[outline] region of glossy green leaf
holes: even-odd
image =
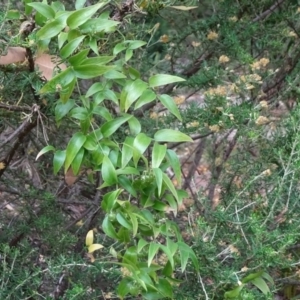
[[[77,154],[79,152],[86,140],[86,136],[81,132],[76,132],[72,137],[67,146],[66,153],[65,168],[65,172],[68,170]]]
[[[150,77],[149,82],[149,86],[152,87],[156,87],[160,86],[177,82],[181,82],[186,80],[182,78],[177,76],[162,74],[158,74]]]
[[[141,131],[141,125],[138,119],[134,117],[132,117],[132,118],[128,120],[128,122],[130,130],[131,135],[135,135],[134,136],[140,133]]]
[[[120,299],[123,299],[129,294],[137,296],[139,292],[139,286],[137,285],[135,280],[129,277],[124,277],[119,284],[117,288],[118,297],[120,297]]]
[[[72,81],[70,83],[63,87],[63,89],[59,92],[61,102],[64,103],[68,102],[74,90],[76,82],[77,82],[76,78],[74,77]]]
[[[109,219],[110,218],[106,215],[103,221],[102,225],[102,229],[106,235],[112,238],[117,240],[119,239],[117,234],[113,225]]]
[[[142,94],[147,88],[148,87],[147,83],[139,79],[136,80],[128,83],[123,89],[120,98],[120,107],[121,111],[123,111],[127,112],[128,110],[131,106]]]
[[[37,155],[36,159],[37,161],[39,157],[46,153],[50,151],[55,151],[55,148],[53,146],[49,145],[47,146],[45,146],[42,150],[41,149]]]
[[[154,140],[158,142],[192,142],[193,140],[187,135],[179,131],[174,130],[170,129],[161,129],[156,132],[154,136]]]
[[[246,283],[250,282],[254,279],[262,276],[263,272],[264,271],[258,271],[260,272],[252,273],[248,274],[247,276],[242,279],[242,283]]]
[[[122,168],[125,168],[131,159],[133,155],[133,141],[134,141],[133,137],[126,137],[126,138],[123,145],[122,150],[122,155],[121,162]]]
[[[99,56],[95,57],[91,57],[86,59],[82,62],[83,66],[84,64],[93,65],[100,65],[105,64],[113,60],[114,58],[114,56]]]
[[[98,146],[95,140],[95,138],[93,134],[89,134],[91,135],[88,135],[86,140],[83,146],[86,149],[90,151],[94,151],[96,150]]]
[[[140,173],[139,170],[137,168],[131,167],[126,167],[123,169],[119,169],[116,171],[118,175],[138,175],[139,177]]]
[[[132,182],[125,176],[119,176],[118,178],[118,182],[120,186],[126,190],[126,191],[132,195],[132,196],[137,197],[137,193],[133,186],[132,187]]]
[[[147,263],[149,268],[151,264],[155,255],[156,255],[160,247],[160,244],[159,244],[152,242],[151,242],[149,246],[148,254],[148,258]]]
[[[79,37],[78,37],[74,39],[65,45],[60,51],[60,56],[65,59],[69,57],[77,48],[81,43],[85,37],[84,35]]]
[[[104,211],[108,213],[109,212],[112,210],[116,202],[118,197],[121,194],[122,190],[120,189],[116,189],[118,190],[107,193],[103,196],[103,200],[101,202],[101,206]]]
[[[161,195],[163,179],[163,173],[161,169],[157,168],[153,168],[153,172],[155,177],[158,191],[158,196],[160,197]]]
[[[163,95],[159,95],[158,97],[161,102],[179,121],[182,121],[182,117],[181,116],[178,108],[174,101],[174,100],[171,96],[164,94]]]
[[[129,120],[132,116],[130,115],[125,115],[127,116],[119,117],[111,121],[106,122],[101,128],[101,131],[104,137],[108,137],[110,136],[119,129],[121,125],[122,125]]]
[[[126,69],[128,72],[128,74],[132,80],[140,79],[141,76],[139,71],[138,70],[133,68],[129,66],[129,67],[126,68]]]
[[[146,89],[139,98],[135,104],[134,110],[141,108],[144,105],[150,103],[155,100],[157,96],[156,95],[152,90]]]
[[[84,148],[81,148],[76,155],[74,159],[71,164],[71,167],[75,176],[78,175],[79,172],[83,161],[85,150],[84,152]]]
[[[132,233],[134,238],[137,234],[138,230],[138,223],[137,219],[135,215],[131,213],[128,213],[132,224]]]
[[[143,133],[139,133],[134,140],[133,145],[134,150],[133,155],[133,159],[136,167],[139,160],[142,156],[143,154],[150,144],[152,140],[147,136]]]
[[[60,32],[58,36],[58,45],[59,49],[61,49],[63,45],[67,40],[68,36],[68,33],[64,32]]]
[[[76,28],[88,21],[99,9],[105,6],[108,2],[103,2],[93,5],[89,6],[85,8],[80,8],[82,9],[77,10],[70,15],[67,20],[67,25],[72,29]]]
[[[93,114],[94,114],[98,115],[102,117],[107,121],[111,121],[113,118],[108,109],[104,107],[99,106],[95,106],[93,110]]]
[[[54,20],[48,23],[40,29],[37,33],[37,38],[41,40],[46,39],[50,39],[55,36],[59,34],[65,27],[66,25],[63,19],[57,18],[59,19],[54,19]]]
[[[59,1],[54,1],[56,2],[51,2],[51,6],[54,10],[54,11],[59,13],[63,11],[65,11],[65,7],[63,3]]]
[[[118,54],[124,50],[127,49],[127,48],[124,43],[119,43],[114,47],[113,51],[113,55],[117,55]]]
[[[70,67],[58,74],[45,84],[39,92],[42,94],[45,93],[54,92],[62,90],[65,86],[69,85],[70,83],[74,81],[75,77],[75,76],[72,69]]]
[[[116,183],[117,183],[118,179],[117,178],[116,171],[110,159],[105,155],[103,159],[102,165],[101,172],[104,182],[108,184],[108,185],[112,185]]]
[[[166,185],[173,195],[177,201],[179,200],[177,191],[176,190],[172,182],[168,176],[164,173],[163,174],[163,180]]]
[[[56,176],[57,174],[65,162],[66,156],[66,150],[57,150],[54,155],[53,161],[53,165],[54,173]]]
[[[141,238],[142,239],[139,239],[137,247],[137,252],[140,253],[145,246],[149,244],[150,243],[145,240]]]
[[[132,225],[125,217],[121,212],[120,212],[116,214],[116,218],[120,225],[130,230],[132,230]]]
[[[133,50],[131,49],[126,49],[125,54],[125,60],[126,62],[130,60],[132,58],[133,54]]]
[[[77,66],[81,65],[81,64],[86,58],[89,52],[89,49],[85,49],[81,51],[74,55],[70,57],[69,56],[68,62],[73,66]]]
[[[44,3],[40,3],[36,2],[34,3],[28,3],[27,5],[32,7],[43,16],[47,18],[47,19],[51,19],[55,18],[55,12],[52,7]]]
[[[75,107],[75,108],[71,110],[70,115],[72,118],[83,121],[87,119],[88,119],[89,115],[87,109],[84,107]]]
[[[178,157],[175,151],[171,149],[167,149],[166,157],[167,157],[169,163],[172,168],[175,175],[176,180],[177,180],[179,188],[181,185],[181,179],[182,181],[181,172],[181,165]]]
[[[84,33],[92,33],[104,31],[105,32],[109,32],[115,29],[115,25],[116,27],[119,23],[119,22],[107,19],[97,18],[93,19],[91,19],[86,22],[82,25],[80,27],[81,32]]]
[[[75,101],[72,99],[68,99],[70,100],[65,103],[61,102],[63,101],[58,101],[58,102],[55,107],[55,120],[58,121],[60,120],[67,115],[70,111],[75,105]]]
[[[155,168],[159,168],[162,162],[165,157],[167,149],[166,145],[161,145],[156,142],[155,141],[152,151],[152,167]]]
[[[122,73],[115,70],[112,70],[108,71],[108,72],[104,74],[104,77],[107,79],[122,79],[127,78],[125,77],[127,76]]]
[[[80,66],[75,66],[73,67],[75,75],[79,78],[84,79],[89,79],[100,76],[114,68],[113,66],[109,66],[93,65],[78,65]]]
[[[157,283],[156,287],[158,291],[160,295],[161,294],[163,298],[174,299],[173,296],[173,288],[169,281],[168,280],[163,278],[159,278],[158,285]]]

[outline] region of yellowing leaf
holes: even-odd
[[[86,238],[86,243],[85,243],[87,247],[89,247],[93,244],[94,238],[94,234],[93,230],[91,230],[87,233]]]
[[[103,245],[99,244],[93,244],[88,247],[88,251],[89,253],[93,253],[95,251],[100,249],[104,247]]]

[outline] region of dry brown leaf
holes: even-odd
[[[64,70],[68,67],[63,63],[60,63],[59,65],[60,58],[54,55],[44,54],[46,53],[42,54],[35,59],[35,64],[38,68],[38,70],[42,73],[42,77],[49,81],[53,76],[55,69],[60,68],[58,69]]]
[[[74,175],[72,168],[69,168],[67,172],[65,174],[65,181],[68,186],[69,186],[73,185],[76,181],[78,177],[79,176]]]
[[[26,59],[26,49],[21,47],[9,47],[5,56],[0,56],[0,65],[7,65],[15,63],[21,63],[25,61]]]

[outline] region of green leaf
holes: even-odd
[[[87,109],[84,107],[75,107],[75,108],[71,110],[70,115],[72,118],[83,121],[87,119],[88,119],[89,115]]]
[[[137,193],[133,186],[132,187],[132,182],[125,176],[120,176],[119,175],[118,180],[119,185],[132,195],[132,196],[137,197]]]
[[[273,279],[268,273],[264,272],[263,272],[261,276],[267,280],[273,285],[274,285],[274,280]]]
[[[27,4],[27,5],[32,7],[43,16],[47,18],[47,19],[51,19],[55,18],[55,12],[52,7],[44,3],[40,3],[34,2],[36,3],[31,3]]]
[[[70,67],[58,74],[45,84],[39,92],[42,94],[44,93],[55,92],[56,90],[60,90],[67,86],[73,82],[75,78],[73,71],[71,67]]]
[[[181,116],[178,108],[174,101],[174,99],[168,95],[164,94],[157,97],[159,98],[159,99],[164,106],[180,121],[182,121],[182,117]]]
[[[37,38],[41,40],[47,39],[51,39],[53,37],[57,35],[65,28],[66,24],[63,19],[64,18],[58,18],[48,23],[40,29],[37,33]]]
[[[133,137],[126,137],[126,138],[123,145],[122,150],[122,155],[121,162],[122,168],[125,168],[131,159],[133,155],[133,141],[134,141]]]
[[[113,60],[114,58],[114,56],[99,56],[95,57],[91,57],[86,59],[82,62],[83,66],[85,64],[94,65],[92,64],[96,65],[100,65],[105,64]]]
[[[118,197],[121,194],[122,190],[120,189],[115,190],[117,191],[113,191],[108,193],[103,196],[103,199],[101,203],[101,206],[104,211],[108,213],[109,212],[112,210],[116,202]]]
[[[167,157],[168,161],[172,168],[175,174],[175,177],[178,183],[179,188],[181,185],[181,178],[182,180],[181,173],[181,165],[178,157],[175,151],[170,149],[168,149],[167,152]]]
[[[71,164],[72,169],[75,176],[78,175],[79,171],[80,171],[80,167],[81,167],[84,156],[85,150],[84,152],[84,148],[81,148],[78,152]]]
[[[86,140],[86,136],[81,132],[78,132],[74,134],[68,144],[66,151],[66,152],[65,171],[66,173],[70,166],[77,154],[83,146]]]
[[[139,48],[147,44],[145,41],[135,40],[132,41],[128,40],[125,42],[129,44],[128,46],[128,50],[129,49],[133,50]]]
[[[83,79],[89,79],[100,76],[114,68],[114,66],[110,66],[92,65],[78,65],[80,66],[75,66],[73,67],[76,77]]]
[[[137,166],[138,161],[142,156],[143,154],[150,144],[152,140],[147,136],[143,133],[139,133],[134,140],[133,145],[134,150],[133,154],[133,158],[135,166]]]
[[[178,244],[174,242],[169,238],[167,238],[167,247],[169,250],[172,256],[176,255],[175,254],[178,249]]]
[[[164,85],[169,84],[176,82],[181,82],[186,80],[183,78],[171,75],[162,74],[158,74],[150,77],[149,82],[149,86],[152,87],[156,87]]]
[[[98,146],[95,140],[95,137],[93,133],[89,135],[88,135],[86,140],[83,146],[86,149],[90,151],[94,151],[96,150]]]
[[[56,122],[60,121],[62,118],[66,116],[69,112],[75,105],[75,101],[72,99],[68,99],[70,100],[65,103],[58,101],[55,107],[55,118]]]
[[[130,230],[132,230],[132,225],[124,216],[120,211],[118,214],[117,212],[116,218],[120,225]]]
[[[140,253],[143,248],[150,243],[145,240],[141,238],[138,242],[137,248],[137,252]]]
[[[57,150],[54,155],[53,162],[54,173],[56,176],[59,170],[60,170],[64,163],[66,158],[66,150]]]
[[[262,276],[263,272],[264,271],[258,271],[260,272],[252,273],[248,275],[242,279],[242,283],[246,283],[250,282],[254,279]]]
[[[111,121],[113,119],[109,111],[109,110],[104,107],[99,106],[95,106],[93,110],[93,114],[94,114],[98,115],[102,117],[107,121]]]
[[[126,295],[131,294],[138,296],[137,295],[139,291],[139,287],[136,283],[136,281],[129,277],[124,277],[119,284],[117,288],[118,297],[120,297],[120,299],[124,299]]]
[[[165,253],[167,257],[169,262],[170,262],[172,269],[174,270],[175,265],[174,264],[173,253],[172,255],[171,248],[170,250],[167,246],[161,245],[160,246],[160,247],[164,253]]]
[[[116,26],[121,23],[116,21],[105,19],[97,18],[95,19],[91,19],[86,22],[82,25],[80,27],[81,32],[84,33],[92,33],[104,31],[105,32],[109,32],[115,29],[115,25]]]
[[[55,151],[55,148],[53,146],[49,145],[47,146],[45,146],[42,150],[41,149],[37,155],[36,159],[37,161],[39,157],[46,153],[50,151]]]
[[[168,176],[164,173],[163,174],[163,180],[165,184],[166,184],[168,188],[171,192],[177,201],[178,203],[179,199],[178,194],[172,182]]]
[[[163,278],[159,278],[158,286],[157,284],[156,287],[157,288],[159,293],[161,294],[163,298],[174,299],[173,296],[173,288],[169,281],[168,280]]]
[[[102,229],[106,235],[112,238],[117,240],[119,239],[117,234],[113,225],[109,219],[108,215],[106,215],[103,221],[102,225]]]
[[[89,51],[89,49],[85,49],[81,51],[74,55],[70,57],[69,56],[68,62],[73,66],[77,66],[81,65],[81,63],[85,60],[87,55],[88,55]]]
[[[130,107],[142,94],[147,88],[148,87],[147,83],[139,79],[136,80],[130,83],[129,81],[122,91],[120,98],[120,107],[121,111],[123,111],[127,112]]]
[[[132,118],[128,120],[129,127],[130,129],[130,133],[135,136],[136,135],[140,133],[141,131],[141,125],[138,119],[134,117],[132,117]]]
[[[107,79],[123,79],[127,77],[122,73],[115,70],[111,70],[109,71],[108,72],[104,74],[104,77]]]
[[[170,129],[161,129],[156,132],[154,136],[154,140],[158,142],[192,142],[193,140],[187,135],[179,131],[174,130]]]
[[[63,45],[66,41],[68,37],[68,33],[64,32],[60,32],[58,36],[58,48],[61,49]]]
[[[78,10],[84,7],[84,6],[86,2],[86,0],[76,0],[75,5],[76,10]]]
[[[125,115],[127,116],[119,117],[111,121],[106,122],[101,128],[101,131],[104,137],[108,137],[112,135],[113,133],[119,129],[121,125],[122,125],[132,117],[131,115]]]
[[[155,100],[157,96],[156,95],[152,90],[146,89],[143,93],[139,98],[135,104],[134,110],[138,109],[146,104],[150,103]]]
[[[133,54],[133,50],[131,49],[126,49],[125,54],[125,60],[126,62],[130,60],[132,58]]]
[[[77,10],[70,15],[67,20],[67,24],[70,28],[71,29],[77,28],[81,25],[88,21],[99,9],[105,6],[108,2],[103,2],[93,5],[89,6],[85,8],[80,8],[82,9]]]
[[[155,141],[152,151],[152,167],[155,168],[159,168],[162,162],[165,157],[167,149],[168,148],[164,145],[161,145],[156,142]]]
[[[23,0],[23,2],[25,5],[25,15],[28,16],[32,13],[32,9],[34,9],[28,5],[28,4],[32,2],[32,0]]]
[[[180,241],[176,244],[178,244],[180,254],[181,264],[181,271],[184,272],[186,268],[187,263],[189,258],[192,260],[194,267],[198,273],[199,269],[199,263],[197,258],[192,248],[183,242]]]
[[[237,286],[236,288],[230,291],[226,292],[225,291],[224,297],[225,295],[225,299],[237,299],[239,297],[240,293],[242,290],[244,286],[244,284]]]
[[[160,244],[159,244],[152,242],[151,242],[149,246],[148,255],[148,266],[149,268],[151,264],[154,257],[157,253],[160,247]]]
[[[113,52],[113,54],[114,56],[126,49],[128,48],[123,44],[125,43],[119,43],[114,47]]]
[[[132,231],[133,237],[135,237],[137,233],[138,229],[138,222],[136,216],[133,214],[128,212],[129,216],[131,220],[132,226]]]
[[[68,102],[72,93],[73,93],[74,88],[77,81],[75,77],[74,77],[72,81],[70,83],[63,87],[59,94],[60,96],[60,100],[64,103]]]
[[[264,279],[260,277],[254,279],[250,282],[254,285],[264,294],[267,295],[270,291],[270,290]]]
[[[69,57],[77,48],[83,40],[85,37],[86,36],[81,36],[74,39],[65,45],[60,51],[60,53],[61,57],[65,59]]]
[[[12,20],[15,19],[19,19],[21,15],[20,16],[20,12],[17,10],[8,10],[6,14],[6,19]]]
[[[116,171],[110,159],[105,155],[103,159],[103,161],[101,171],[104,182],[108,184],[108,185],[112,185],[116,183],[117,183],[118,179],[117,178]]]
[[[163,175],[163,171],[162,173],[161,169],[157,168],[153,168],[153,172],[155,177],[158,191],[158,195],[160,198],[162,189],[162,185],[163,179],[162,181]]]

